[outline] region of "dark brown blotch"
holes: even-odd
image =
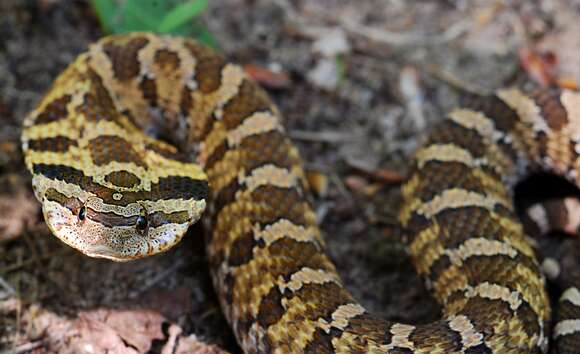
[[[339,336],[343,332],[337,332],[337,330],[327,333],[318,327],[313,334],[312,337],[305,347],[304,350],[305,353],[317,353],[330,354],[336,352],[334,348],[332,343],[332,339]]]
[[[78,114],[84,114],[87,120],[95,122],[102,120],[115,121],[118,117],[118,113],[108,89],[104,85],[100,76],[90,68],[87,72],[87,74],[91,81],[90,90],[83,96],[83,104],[76,108]]]
[[[28,141],[28,147],[30,150],[39,151],[62,152],[68,151],[70,147],[74,146],[78,146],[77,141],[63,136],[55,136],[57,137],[44,138],[32,140]]]
[[[545,131],[540,131],[537,133],[536,140],[536,144],[538,149],[537,153],[537,157],[540,161],[546,157],[547,157],[548,151],[548,144],[549,140],[547,135]]]
[[[437,260],[432,263],[426,275],[432,282],[436,281],[440,277],[441,273],[448,269],[452,264],[449,258],[449,256],[445,255],[441,255]],[[413,255],[419,258],[424,255]]]
[[[212,269],[219,269],[225,260],[225,253],[224,249],[220,248],[220,249],[212,253],[208,253],[207,258],[208,256],[208,262],[211,270]],[[214,232],[204,232],[206,244],[209,244],[212,240],[214,236]]]
[[[232,267],[236,267],[249,262],[253,257],[253,251],[254,247],[258,245],[258,242],[255,240],[253,232],[246,232],[235,240],[232,244],[230,249],[230,253],[228,259],[228,265]]]
[[[477,256],[473,256],[463,261],[463,265],[460,270],[469,280],[471,285],[473,286],[487,282],[491,284],[495,284],[502,285],[511,289],[521,288],[522,284],[530,284],[529,274],[522,275],[521,272],[515,271],[517,265],[523,266],[529,269],[533,272],[533,276],[540,278],[540,271],[538,266],[534,259],[520,253],[513,258],[507,255]],[[538,289],[535,291],[539,292],[542,290]]]
[[[311,206],[304,199],[299,191],[295,188],[284,188],[271,185],[263,185],[252,191],[252,201],[258,204],[270,206],[266,212],[258,217],[258,222],[263,223],[272,223],[281,219],[286,219],[297,225],[308,226],[309,222],[305,212]]]
[[[186,223],[190,221],[189,215],[187,211],[183,211],[168,213],[166,213],[159,211],[151,213],[148,217],[149,221],[149,225],[152,227],[158,227],[162,225],[171,223],[176,224],[182,224]]]
[[[278,167],[288,169],[300,163],[299,159],[289,154],[292,144],[284,133],[279,131],[272,131],[252,136],[241,141],[239,148],[245,150],[248,155],[248,157],[244,164],[247,172],[259,167],[270,164],[274,164]]]
[[[118,187],[129,188],[133,188],[139,185],[142,181],[136,175],[130,172],[126,171],[114,171],[105,176],[105,181],[106,181]]]
[[[234,201],[236,197],[238,191],[242,188],[239,184],[238,179],[233,179],[230,183],[218,191],[218,193],[212,196],[211,199],[214,206],[214,215],[217,216],[221,211],[225,207]]]
[[[35,164],[33,167],[33,173],[42,175],[50,179],[63,181],[67,183],[76,185],[88,192],[93,193],[107,204],[127,206],[127,205],[147,198],[148,194],[142,192],[132,193],[124,193],[123,198],[117,201],[113,198],[113,194],[117,193],[117,191],[103,186],[93,181],[92,177],[85,175],[83,171],[65,165]]]
[[[391,343],[392,333],[387,330],[391,324],[385,320],[369,313],[365,312],[350,319],[348,325],[345,329],[345,332],[356,333],[364,333],[367,338],[372,341],[379,344],[387,344]]]
[[[291,148],[291,143],[285,135],[279,131],[271,131],[269,132],[249,137],[243,140],[238,147],[238,150],[243,150],[244,153],[238,162],[239,166],[247,171],[250,171],[259,167],[274,163],[278,167],[289,169],[293,166],[300,163],[298,159],[288,153]],[[209,171],[217,162],[221,160],[226,153],[230,149],[225,142],[215,149],[205,162],[204,168]]]
[[[144,47],[148,44],[148,39],[144,37],[135,37],[121,45],[111,42],[106,43],[102,46],[105,52],[111,61],[115,77],[122,82],[137,77],[140,71],[140,65],[137,54]]]
[[[517,310],[516,314],[520,321],[522,322],[524,330],[528,336],[532,337],[535,333],[536,334],[540,332],[540,327],[538,321],[538,315],[534,311],[530,305],[526,300],[522,298],[521,303]]]
[[[404,347],[400,347],[394,346],[390,351],[390,353],[399,354],[411,354],[415,353],[411,349]]]
[[[157,92],[157,88],[155,80],[147,77],[143,77],[139,85],[145,99],[152,107],[156,107],[158,104],[157,100],[158,98]]]
[[[236,284],[236,281],[234,277],[231,273],[227,273],[224,277],[222,292],[223,290],[223,298],[225,302],[229,307],[233,302],[234,285]]]
[[[180,106],[180,113],[184,116],[186,117],[190,115],[190,113],[193,108],[193,100],[192,95],[191,97],[192,91],[186,86],[185,85],[182,89],[181,95]]]
[[[486,140],[475,130],[466,128],[451,120],[448,119],[440,123],[429,138],[425,146],[428,146],[434,144],[452,144],[470,152],[474,158],[478,158],[483,157],[488,150]]]
[[[160,178],[159,184],[152,184],[152,191],[123,192],[123,197],[119,201],[112,196],[119,192],[115,189],[108,188],[97,183],[89,176],[85,176],[83,171],[64,165],[36,164],[33,167],[33,173],[43,175],[48,178],[62,181],[80,186],[83,190],[93,193],[107,204],[119,206],[126,206],[130,204],[145,200],[155,201],[166,199],[193,199],[198,200],[207,198],[208,188],[208,182],[205,180],[197,180],[186,177],[176,177]]]
[[[254,82],[247,79],[244,79],[236,95],[227,102],[223,109],[223,121],[229,131],[241,124],[242,121],[254,113],[261,111],[270,111],[271,102],[264,90],[257,86]]]
[[[485,340],[491,339],[489,337],[496,336],[508,335],[511,333],[496,333],[494,327],[498,325],[498,321],[505,321],[515,315],[514,313],[510,308],[508,304],[502,300],[498,299],[493,300],[476,296],[477,297],[470,298],[462,311],[460,311],[458,315],[463,315],[467,317],[473,325],[475,330],[482,334]]]
[[[447,321],[439,321],[419,326],[417,326],[409,336],[409,340],[416,344],[416,346],[425,349],[429,348],[426,343],[432,338],[438,338],[437,349],[441,350],[446,353],[459,352],[463,349],[462,338],[460,334],[449,327]]]
[[[75,214],[77,213],[79,209],[83,206],[83,202],[78,199],[79,198],[73,197],[69,197],[59,192],[54,188],[50,188],[45,191],[44,197],[50,201],[56,202],[65,207]]]
[[[286,312],[282,304],[283,295],[277,287],[272,287],[266,296],[263,297],[260,303],[257,319],[258,324],[264,328],[265,328],[278,322]]]
[[[462,163],[453,161],[444,161],[430,160],[420,169],[414,173],[419,176],[420,182],[413,194],[425,202],[432,200],[435,196],[439,195],[442,191],[454,188],[459,188],[485,195],[489,188],[483,184],[480,177],[474,173],[473,168]]]
[[[558,131],[568,124],[568,117],[567,112],[560,99],[561,95],[561,91],[556,89],[544,90],[530,95],[536,104],[540,109],[542,116],[550,128],[556,131]]]
[[[207,170],[211,169],[215,164],[223,158],[225,154],[229,149],[229,148],[226,141],[223,141],[218,145],[206,159],[204,168]]]
[[[68,113],[67,106],[70,102],[72,98],[70,95],[64,95],[54,100],[45,106],[41,113],[36,117],[35,122],[37,124],[44,124],[49,123],[60,120],[66,118]]]
[[[176,160],[182,162],[192,162],[191,155],[186,155],[188,154],[178,152],[177,150],[166,145],[147,143],[145,147],[148,150],[150,150],[168,159]]]
[[[328,322],[332,322],[332,315],[339,307],[343,305],[356,303],[352,297],[342,286],[335,283],[326,283],[322,284],[312,283],[306,283],[299,289],[292,293],[292,295],[301,299],[305,306],[302,316],[313,321],[322,318]]]
[[[180,61],[179,57],[175,52],[165,49],[161,49],[156,52],[154,60],[156,64],[168,71],[178,70],[180,65]]]
[[[172,199],[193,199],[198,200],[203,199],[207,196],[208,184],[206,180],[200,180],[190,179],[186,177],[170,177],[166,178],[160,178],[159,184],[153,184],[150,191],[143,191],[145,190],[123,192],[123,197],[117,200],[113,196],[119,192],[115,189],[105,187],[92,182],[86,189],[94,193],[107,204],[119,206],[126,206],[132,203],[136,203],[145,200],[153,201]]]
[[[93,161],[97,166],[105,165],[112,162],[133,163],[137,165],[137,166],[146,167],[146,165],[139,154],[134,149],[132,145],[126,140],[117,136],[103,135],[105,136],[100,136],[89,141],[88,146]]]
[[[221,85],[221,77],[223,68],[227,64],[226,60],[212,49],[208,47],[193,41],[185,41],[185,46],[196,59],[195,78],[199,90],[203,93],[208,94],[218,89]]]
[[[482,96],[466,93],[462,99],[462,106],[482,113],[493,121],[497,129],[505,133],[508,133],[512,131],[519,120],[519,117],[516,111],[514,110],[496,95]]]
[[[491,354],[493,353],[492,349],[488,347],[485,343],[482,343],[475,346],[470,347],[464,350],[464,354]],[[538,346],[538,353],[540,352],[540,348]]]
[[[102,212],[96,211],[89,207],[86,207],[86,217],[91,220],[98,223],[111,228],[125,226],[132,226],[136,224],[138,216],[131,216],[129,217],[117,214],[113,212]]]
[[[500,235],[506,232],[491,216],[490,211],[485,208],[477,206],[468,206],[460,208],[447,208],[439,212],[435,217],[435,223],[441,227],[442,231],[441,240],[445,248],[454,248],[458,247],[467,240],[474,237],[484,237],[488,239],[498,239]]]
[[[152,184],[149,198],[152,200],[175,199],[192,199],[199,200],[206,199],[209,191],[207,180],[199,180],[183,176],[171,176],[169,177],[159,178],[159,182],[155,184]]]
[[[263,185],[253,191],[251,197],[252,202],[263,206],[262,211],[258,213],[251,213],[252,220],[263,225],[273,224],[279,220],[285,219],[297,225],[307,226],[308,222],[305,216],[305,210],[310,207],[307,201],[304,200],[300,191],[295,188],[282,188],[271,185]],[[229,185],[224,187],[213,199],[215,208],[210,216],[212,225],[216,225],[219,216],[225,206],[236,198],[237,192],[241,188],[236,181],[232,181]]]
[[[86,190],[88,187],[92,186],[94,182],[93,182],[92,178],[84,175],[83,171],[64,165],[40,164],[34,164],[32,169],[34,174],[40,174],[50,179],[63,181],[68,183],[77,185]]]
[[[313,242],[306,242],[298,241],[287,236],[277,240],[269,246],[270,258],[279,260],[278,268],[271,271],[274,278],[282,277],[286,281],[290,281],[292,275],[304,268],[308,268],[316,270],[322,270],[330,272],[334,272],[335,270],[332,264],[323,253],[321,246]]]
[[[432,222],[423,215],[418,213],[419,212],[415,212],[411,214],[409,221],[407,221],[407,225],[405,225],[404,240],[407,244],[411,244],[420,232],[421,231],[432,225]]]

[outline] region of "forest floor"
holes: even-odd
[[[462,91],[488,92],[499,87],[515,85],[527,89],[550,84],[573,87],[580,81],[579,60],[580,7],[574,0],[506,1],[427,1],[377,0],[359,1],[213,0],[202,19],[227,57],[240,64],[263,84],[282,111],[288,130],[301,152],[316,192],[315,205],[331,256],[350,291],[369,309],[389,319],[424,324],[437,318],[440,310],[413,269],[395,227],[400,196],[398,188],[407,171],[409,158],[430,128],[455,106]],[[119,264],[87,258],[58,242],[43,222],[40,206],[32,194],[30,176],[23,164],[20,142],[21,122],[56,77],[91,42],[104,35],[88,1],[42,0],[37,1],[1,0],[0,13],[0,353],[186,353],[188,347],[208,353],[239,350],[218,305],[206,265],[201,227],[194,227],[181,244],[165,254],[129,264]]]

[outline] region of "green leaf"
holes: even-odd
[[[155,16],[154,8],[150,7],[154,3],[150,1],[127,0],[122,12],[125,16],[124,20],[125,24],[124,29],[127,31],[154,31],[158,25],[158,21]],[[143,6],[146,4],[149,6]],[[163,12],[163,9],[159,10]]]
[[[113,19],[115,15],[116,6],[115,5],[114,0],[93,0],[92,3],[94,9],[102,25],[105,32],[113,32],[114,28]]]
[[[203,12],[207,8],[208,4],[208,0],[193,0],[176,6],[167,13],[161,21],[157,28],[157,31],[163,33],[168,33],[189,21]]]
[[[192,37],[201,42],[215,49],[219,49],[219,45],[216,39],[215,38],[209,31],[206,27],[199,25],[201,26],[195,26],[193,29]]]
[[[345,62],[343,57],[339,55],[338,54],[335,58],[338,74],[339,79],[339,83],[341,83],[346,78],[347,70],[347,66]]]
[[[208,0],[91,0],[92,5],[100,21],[104,31],[110,33],[123,33],[137,31],[148,31],[174,34],[194,38],[214,48],[218,47],[217,41],[197,17],[208,7]]]

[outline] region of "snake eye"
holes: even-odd
[[[137,229],[140,231],[145,231],[148,225],[148,221],[146,217],[142,215],[141,215],[137,218],[136,225]]]
[[[86,208],[87,207],[83,206],[79,209],[78,215],[78,219],[81,221],[85,220],[86,216]]]

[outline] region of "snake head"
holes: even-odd
[[[190,225],[194,223],[201,217],[206,205],[205,198],[171,198],[154,200],[150,198],[140,199],[144,193],[122,193],[100,188],[97,195],[70,185],[52,182],[47,189],[35,192],[42,205],[45,220],[53,234],[70,246],[91,257],[104,258],[116,261],[127,261],[149,256],[166,251],[180,241]]]

